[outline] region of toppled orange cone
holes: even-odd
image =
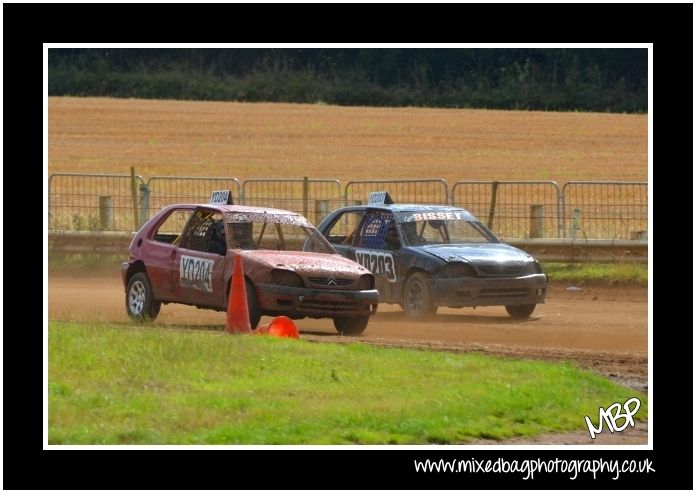
[[[225,330],[228,333],[250,333],[251,329],[247,298],[245,281],[242,261],[240,255],[235,255],[234,259],[233,272],[228,302],[227,314],[227,318]]]
[[[299,330],[293,321],[287,317],[283,316],[277,316],[270,323],[259,326],[254,332],[254,334],[262,335],[263,334],[267,334],[271,336],[299,339]]]
[[[258,325],[257,327],[253,332],[254,335],[266,335],[268,334],[268,330],[271,324],[272,323],[266,323],[268,324]]]
[[[299,339],[299,330],[293,321],[287,317],[283,316],[277,316],[271,323],[268,330],[268,334],[273,336]]]

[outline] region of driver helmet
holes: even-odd
[[[388,242],[395,245],[399,245],[399,237],[395,222],[392,218],[389,222],[387,226],[387,230],[385,238]]]
[[[222,219],[217,221],[216,222],[213,228],[213,233],[214,237],[218,240],[224,241],[225,239],[224,221]]]

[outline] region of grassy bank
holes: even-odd
[[[542,266],[545,273],[551,277],[552,281],[572,282],[587,281],[605,282],[609,283],[620,282],[634,282],[647,284],[648,280],[648,265],[640,263],[613,263],[609,264],[601,263],[544,263]]]
[[[648,278],[648,265],[639,263],[616,263],[612,264],[594,263],[556,263],[546,262],[541,265],[544,271],[554,281],[569,282],[592,281],[612,283],[617,282],[634,282],[647,284]],[[120,275],[120,264],[127,259],[127,254],[121,255],[108,255],[74,254],[70,255],[49,257],[49,275],[64,276],[81,276]]]
[[[378,348],[360,344],[338,345],[260,337],[231,337],[226,334],[145,329],[129,326],[51,322],[49,326],[49,444],[401,444],[462,443],[471,439],[528,436],[551,431],[584,430],[584,414],[596,418],[598,409],[634,396],[644,401],[638,417],[647,417],[645,396],[568,364],[500,359],[468,354]]]

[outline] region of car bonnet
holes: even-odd
[[[505,262],[512,261],[516,262],[534,260],[531,256],[522,250],[506,244],[449,244],[445,245],[427,245],[416,248],[428,253],[448,262],[466,261],[475,263],[480,262]]]
[[[251,252],[246,252],[245,256],[250,259],[255,259],[264,263],[273,268],[285,269],[294,271],[302,275],[321,275],[323,274],[335,276],[350,277],[350,278],[364,274],[369,273],[364,267],[353,261],[336,254],[329,254],[309,252],[289,252],[269,250],[258,250]]]

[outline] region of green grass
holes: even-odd
[[[646,396],[568,364],[502,359],[469,354],[378,348],[362,344],[319,344],[306,341],[160,329],[136,328],[131,326],[49,322],[49,444],[429,444],[461,443],[474,438],[503,438],[519,435],[528,436],[551,431],[585,430],[584,414],[596,420],[598,409],[634,396],[643,400],[639,417],[646,418]]]
[[[615,282],[635,282],[648,284],[648,264],[638,263],[562,263],[544,262],[542,265],[543,271],[555,281],[561,281],[576,282],[580,281]],[[123,254],[94,254],[88,253],[80,254],[58,255],[49,255],[49,270],[50,274],[63,275],[68,274],[75,275],[89,273],[120,272],[121,263],[127,259],[127,251]]]
[[[648,264],[638,263],[543,263],[542,267],[544,272],[551,277],[552,281],[570,281],[574,282],[581,281],[620,282],[636,282],[648,284]]]

